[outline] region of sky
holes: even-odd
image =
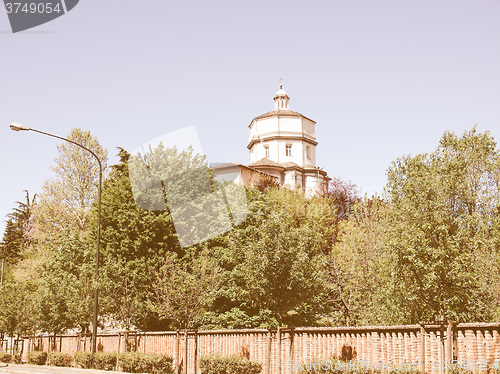
[[[150,140],[188,126],[195,126],[208,161],[249,163],[248,126],[253,118],[275,108],[273,100],[280,77],[290,98],[290,108],[316,121],[317,163],[331,176],[354,182],[364,194],[382,193],[390,163],[403,155],[433,152],[445,130],[461,134],[477,125],[479,132],[489,131],[500,142],[500,0],[442,0],[260,1],[81,0],[75,8],[60,18],[32,29],[12,34],[5,9],[0,8],[0,143],[2,179],[0,186],[0,217],[5,217],[24,197],[26,189],[32,194],[41,192],[44,181],[51,178],[59,141],[33,132],[12,132],[8,124],[15,122],[64,137],[74,128],[89,130],[110,153],[109,165],[117,162],[117,146],[132,151]]]

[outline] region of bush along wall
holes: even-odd
[[[48,355],[47,352],[41,351],[32,351],[28,353],[28,362],[29,364],[40,365],[45,365],[47,360]]]
[[[262,364],[258,362],[250,360],[248,358],[235,355],[229,356],[224,356],[215,355],[211,356],[204,356],[200,358],[200,370],[202,374],[260,374],[262,370]]]
[[[64,367],[71,367],[73,363],[73,356],[67,353],[57,352],[50,352],[48,356],[48,360],[49,364],[53,366]]]
[[[124,372],[134,373],[173,374],[173,358],[165,354],[149,354],[134,352],[125,352],[118,355],[118,362]]]
[[[8,353],[4,352],[0,352],[0,362],[3,363],[10,363],[12,359],[12,355]]]
[[[116,353],[106,352],[96,352],[95,356],[94,357],[94,368],[100,370],[107,370],[109,371],[114,370],[115,366],[116,368],[117,359],[117,355]]]
[[[77,351],[74,356],[75,364],[78,367],[85,369],[90,369],[94,367],[94,357],[92,353],[87,351]]]

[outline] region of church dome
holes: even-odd
[[[288,109],[289,103],[289,98],[285,91],[283,90],[283,86],[284,85],[280,84],[280,88],[277,92],[274,98],[275,104],[275,109]]]
[[[275,96],[287,96],[286,92],[283,90],[282,85],[279,90],[277,92]]]

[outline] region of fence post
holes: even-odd
[[[453,348],[452,342],[453,338],[452,334],[452,321],[448,320],[447,332],[446,337],[446,358],[445,358],[447,365],[451,365],[453,360],[453,353],[452,346]]]
[[[184,374],[187,374],[188,364],[188,332],[186,328],[184,331],[185,346],[184,353],[184,368],[183,370]]]
[[[196,374],[197,372],[197,365],[198,347],[198,330],[195,330],[194,333],[194,369],[193,373]]]
[[[118,336],[117,353],[117,358],[115,368],[116,371],[118,371],[119,367],[119,360],[121,345],[121,334],[122,333],[118,332]]]
[[[270,374],[271,355],[272,349],[272,342],[271,329],[268,329],[268,339],[266,361],[266,374]]]
[[[294,328],[292,327],[289,332],[290,340],[290,349],[289,358],[290,362],[288,363],[290,370],[289,370],[291,374],[293,373],[292,364],[293,359],[294,355]]]
[[[175,370],[176,374],[180,374],[180,334],[178,330],[176,332],[175,357]]]
[[[426,333],[424,325],[421,322],[420,333],[420,354],[421,370],[422,374],[425,374],[425,335]]]
[[[445,323],[444,319],[440,321],[439,322],[440,331],[439,348],[439,374],[444,374],[445,368],[444,364],[445,364],[445,350],[444,329],[444,323]]]
[[[277,331],[277,374],[281,374],[281,341],[281,326],[278,326]]]

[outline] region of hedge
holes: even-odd
[[[94,366],[94,358],[92,353],[87,351],[76,351],[74,355],[75,365],[84,369],[92,369]]]
[[[57,352],[53,352],[49,353],[48,358],[50,365],[54,366],[63,367],[71,367],[73,362],[73,356],[67,353]]]
[[[30,364],[41,365],[45,365],[48,356],[47,352],[41,351],[32,351],[28,353],[28,363]]]
[[[262,370],[262,364],[244,357],[235,355],[229,356],[224,356],[215,355],[211,356],[204,356],[200,358],[200,370],[202,374],[260,374]]]
[[[94,359],[94,365],[95,369],[104,370],[109,370],[109,371],[113,370],[116,366],[117,360],[117,355],[116,353],[104,352],[96,352]]]
[[[8,353],[4,352],[0,352],[0,362],[5,363],[10,363],[12,359],[12,355]]]
[[[174,374],[172,363],[173,363],[173,358],[165,354],[149,354],[134,352],[124,352],[119,355],[118,358],[119,363],[123,371],[132,373]]]

